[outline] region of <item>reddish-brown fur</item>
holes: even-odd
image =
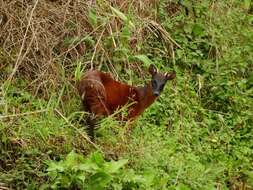
[[[163,88],[158,86],[164,86],[167,81],[175,78],[175,73],[167,74],[158,73],[154,65],[150,65],[149,71],[152,75],[152,80],[156,80],[157,84],[154,88],[150,82],[143,87],[137,87],[128,85],[117,81],[112,78],[109,74],[96,70],[91,70],[85,73],[78,85],[78,90],[80,95],[82,99],[83,104],[86,110],[97,115],[108,115],[112,114],[115,110],[129,103],[133,103],[129,108],[128,113],[127,120],[136,118],[138,116],[148,107],[154,102]],[[158,95],[154,95],[154,91],[159,92]]]
[[[103,115],[107,116],[115,112],[119,108],[125,105],[130,104],[132,105],[128,108],[128,115],[122,119],[127,120],[132,120],[139,116],[148,107],[155,101],[162,91],[164,86],[168,80],[172,80],[176,75],[175,73],[167,74],[159,73],[154,65],[150,65],[149,71],[152,76],[152,80],[147,84],[143,87],[137,87],[128,85],[117,81],[112,78],[109,74],[96,70],[87,71],[78,84],[78,90],[82,100],[85,110],[98,116],[102,116]],[[88,117],[87,122],[89,131],[89,135],[94,139],[94,123],[90,117]]]
[[[113,113],[116,109],[129,103],[135,102],[130,106],[128,115],[126,119],[131,119],[135,118],[139,115],[150,105],[154,102],[157,97],[153,95],[152,90],[150,84],[144,87],[136,87],[125,84],[114,80],[109,74],[105,73],[96,70],[88,71],[81,80],[78,86],[78,90],[83,102],[84,106],[86,110],[97,115],[109,115]]]

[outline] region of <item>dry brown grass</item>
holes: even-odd
[[[136,26],[132,32],[132,37],[129,42],[133,51],[138,51],[135,47],[136,43],[145,41],[147,34],[151,35],[155,34],[159,31],[161,39],[169,44],[170,55],[173,55],[173,44],[176,44],[169,38],[169,36],[156,21],[156,16],[151,10],[158,6],[158,0],[132,1],[114,0],[108,1],[98,0],[100,1],[70,0],[66,1],[56,0],[14,0],[12,1],[0,0],[0,23],[1,27],[0,34],[0,57],[1,61],[0,68],[1,74],[1,80],[15,81],[16,77],[22,78],[30,82],[29,89],[33,89],[35,95],[39,93],[44,97],[49,97],[48,89],[58,89],[62,82],[73,82],[74,78],[75,61],[82,58],[83,67],[92,68],[105,63],[107,67],[117,75],[111,60],[113,50],[119,46],[120,41],[116,39],[121,30],[123,25],[122,20],[113,15],[110,6],[115,7],[123,12],[127,13],[130,9],[133,10],[137,20],[141,21],[143,24]],[[107,18],[96,26],[90,24],[88,15],[93,6],[96,11],[97,17]],[[86,36],[91,36],[96,42],[90,47],[82,41]],[[103,43],[109,35],[114,41],[111,48],[105,47]],[[126,63],[128,67],[132,67],[142,73],[142,70],[138,64],[132,64]],[[71,43],[67,43],[65,39],[72,39]]]
[[[4,63],[12,68],[9,74],[9,80],[13,79],[14,75],[20,74],[26,79],[42,86],[47,86],[54,81],[59,80],[59,71],[62,66],[59,59],[64,57],[72,47],[68,47],[67,49],[61,49],[60,44],[66,36],[78,36],[91,31],[86,17],[87,4],[79,1],[74,2],[70,1],[63,3],[60,1],[24,1],[20,0],[14,1],[4,1],[2,0],[0,12],[6,19],[1,30],[1,54],[3,54],[7,63]],[[70,28],[69,23],[76,23],[74,28]],[[60,50],[59,54],[56,53],[56,50]]]

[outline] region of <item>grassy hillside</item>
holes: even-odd
[[[77,1],[45,0],[24,1],[18,0],[8,1],[0,0],[0,82],[1,86],[0,97],[0,189],[88,189],[92,190],[107,189],[155,189],[187,190],[192,189],[223,189],[242,190],[253,189],[253,5],[250,0],[210,1],[212,0],[138,0],[134,1],[112,0],[81,0]],[[175,70],[178,76],[167,85],[159,99],[132,125],[127,122],[118,121],[111,117],[100,120],[95,144],[89,141],[85,128],[84,120],[86,113],[81,110],[81,104],[75,86],[76,82],[84,71],[93,68],[109,72],[118,80],[139,86],[150,79],[147,68],[153,62],[159,69],[165,72]]]

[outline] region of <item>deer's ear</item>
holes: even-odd
[[[166,73],[164,74],[167,80],[171,80],[175,78],[176,76],[176,72],[172,72],[170,73]]]
[[[157,67],[156,69],[155,65],[151,64],[149,67],[149,72],[151,75],[155,75],[157,72]]]

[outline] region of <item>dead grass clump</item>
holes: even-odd
[[[48,87],[47,83],[58,82],[60,70],[66,66],[61,63],[60,59],[64,56],[65,52],[59,52],[62,54],[57,54],[57,49],[59,49],[59,43],[63,41],[65,36],[80,36],[90,32],[91,28],[87,22],[86,13],[88,6],[84,1],[48,1],[44,0],[40,1],[21,1],[23,0],[5,1],[2,0],[0,9],[1,17],[1,26],[2,24],[0,39],[0,47],[1,55],[5,55],[4,59],[8,59],[8,65],[11,65],[12,69],[9,75],[9,79],[13,79],[16,74],[18,74],[30,81],[37,82],[33,84],[42,84]]]
[[[31,83],[30,87],[35,94],[40,93],[44,97],[48,97],[48,89],[53,89],[58,90],[63,82],[73,81],[74,77],[74,71],[76,67],[76,60],[81,60],[83,65],[88,66],[85,68],[92,68],[96,65],[104,63],[108,64],[110,70],[115,71],[113,63],[114,50],[121,46],[120,36],[125,25],[126,21],[112,11],[111,6],[115,7],[127,15],[130,10],[134,11],[135,23],[138,18],[141,24],[136,24],[135,28],[130,29],[132,37],[129,39],[129,48],[134,53],[138,51],[136,47],[136,43],[145,43],[145,36],[144,32],[147,25],[145,20],[157,20],[151,11],[158,5],[158,0],[133,1],[128,4],[123,0],[99,1],[92,0],[86,1],[70,1],[54,0],[38,0],[32,1],[26,0],[18,0],[8,1],[0,0],[1,5],[0,10],[0,23],[1,27],[0,34],[0,56],[4,63],[0,65],[0,70],[6,73],[4,75],[0,75],[3,80],[9,79],[11,81],[17,77],[22,78]],[[163,30],[159,24],[153,24],[151,30],[159,30],[166,41],[173,44],[175,43],[169,39],[165,30]],[[111,40],[113,43],[106,43]],[[131,65],[127,63],[129,69]],[[132,67],[136,67],[135,63]]]
[[[165,9],[167,14],[168,14],[168,16],[172,17],[177,15],[181,12],[183,8],[182,5],[181,5],[178,3],[172,2],[168,2],[166,5]]]

